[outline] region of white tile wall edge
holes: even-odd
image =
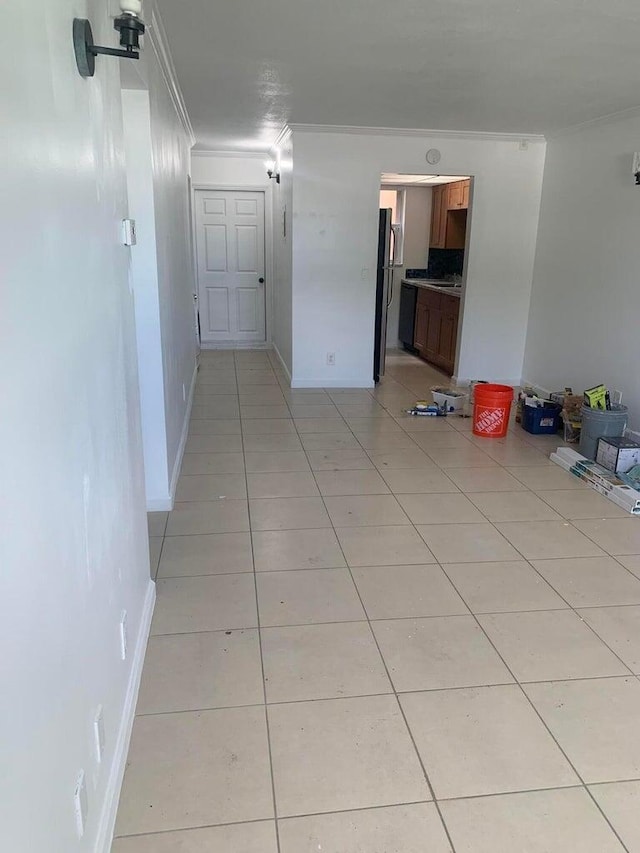
[[[161,511],[164,510],[173,511],[176,490],[189,430],[189,426],[198,370],[198,366],[195,362],[189,392],[181,436],[176,456],[170,483],[170,493],[168,503],[170,505],[157,508]]]
[[[234,350],[271,350],[272,344],[268,341],[263,342],[241,341],[221,341],[213,343],[201,343],[200,347],[201,351]]]
[[[264,161],[269,155],[269,149],[268,147],[261,151],[218,150],[214,149],[200,148],[191,148],[191,157],[216,157],[242,159],[255,159]]]
[[[543,397],[548,398],[552,392],[552,390],[544,387],[537,383],[529,380],[523,377],[522,381],[521,383],[522,387],[527,387],[532,388],[536,391],[538,395]],[[554,389],[557,391],[563,389]]]
[[[354,379],[348,378],[324,379],[291,379],[291,388],[347,388],[374,388],[373,378],[369,381],[364,381],[360,378]]]
[[[291,374],[285,362],[282,357],[276,344],[273,342],[272,347],[288,380],[291,387],[292,387],[292,379]]]
[[[173,501],[170,494],[165,497],[161,497],[146,501],[146,508],[147,512],[152,512],[171,511],[173,507]]]
[[[451,378],[451,384],[461,386],[469,386],[472,381],[482,380],[497,384],[509,385],[515,387],[519,387],[524,384],[526,384],[525,381],[520,378],[498,378],[490,377],[488,378],[475,376],[467,378],[463,377],[453,376]],[[535,385],[535,382],[532,387],[540,388],[540,386]]]
[[[156,597],[156,584],[149,578],[135,649],[127,691],[120,721],[117,740],[107,786],[100,816],[94,853],[109,853],[112,842],[121,787],[124,775],[133,725],[138,694]]]

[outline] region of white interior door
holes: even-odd
[[[201,340],[203,344],[227,341],[265,342],[266,338],[265,317],[265,256],[264,193],[245,191],[219,191],[197,190],[195,194],[196,218],[196,246]]]

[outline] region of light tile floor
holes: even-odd
[[[514,425],[504,441],[475,438],[468,419],[415,419],[402,411],[445,377],[404,353],[390,357],[387,374],[376,390],[290,390],[274,356],[266,352],[203,352],[190,431],[174,512],[149,516],[152,563],[158,594],[119,811],[113,853],[518,853],[602,853],[640,850],[640,523],[547,460],[558,439],[530,436]]]

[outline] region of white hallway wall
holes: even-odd
[[[3,144],[2,266],[0,357],[2,363],[0,437],[4,491],[0,553],[0,620],[2,639],[0,849],[22,853],[91,851],[108,830],[110,795],[117,792],[127,695],[134,700],[136,654],[142,655],[153,601],[149,571],[132,293],[128,281],[129,250],[120,244],[120,221],[128,212],[123,162],[120,83],[117,60],[99,57],[95,79],[85,80],[78,75],[71,45],[72,18],[87,8],[74,0],[36,0],[5,7],[2,20],[9,32],[26,33],[36,62],[24,61],[24,39],[8,40],[0,57],[6,113]],[[79,770],[85,770],[89,809],[85,837],[77,838],[72,798]],[[97,43],[113,43],[113,25],[106,2],[91,3],[91,18]],[[91,723],[99,705],[104,708],[105,752],[101,765],[95,759]],[[129,655],[124,662],[120,657],[119,624],[122,609],[128,613]]]
[[[548,141],[524,374],[526,379],[552,391],[570,385],[579,392],[601,382],[622,391],[630,412],[630,427],[640,432],[640,326],[640,290],[638,283],[640,264],[640,242],[638,238],[640,187],[635,186],[632,171],[633,151],[640,147],[640,115],[634,115],[594,124]]]
[[[277,161],[280,174],[280,183],[275,185],[273,197],[274,280],[273,285],[273,315],[272,338],[273,344],[290,378],[292,367],[292,240],[293,196],[293,142],[291,134],[287,134],[281,141],[276,153]]]
[[[146,47],[137,63],[120,62],[123,79],[145,88],[125,89],[122,94],[129,210],[129,215],[137,221],[137,244],[132,250],[132,268],[139,363],[147,510],[166,510],[172,508],[187,430],[192,388],[195,377],[196,335],[193,296],[195,286],[191,247],[189,186],[191,133],[164,81],[163,73],[169,73],[160,21],[154,16],[150,18],[151,4],[147,2],[144,9],[148,24]]]
[[[193,140],[186,132],[166,84],[155,52],[149,46],[145,49],[150,106],[155,223],[164,388],[166,436],[170,503],[174,499],[182,456],[187,435],[190,406],[195,383],[196,334],[193,295],[196,286],[191,242],[189,173],[190,169],[190,150]],[[145,16],[150,5],[145,1]]]
[[[468,264],[468,280],[457,374],[461,379],[480,378],[517,382],[521,377],[529,306],[545,147],[542,140],[531,140],[527,151],[520,151],[518,140],[477,136],[410,135],[338,132],[322,132],[294,127],[293,231],[293,384],[297,386],[371,386],[372,368],[378,197],[381,172],[425,173],[425,152],[434,146],[443,152],[439,168],[445,174],[473,175],[475,179]],[[336,352],[335,367],[326,365],[326,352]]]
[[[153,182],[153,170],[149,97],[147,90],[123,90],[123,118],[129,216],[136,220],[137,242],[131,253],[131,271],[134,299],[145,473],[145,490],[148,510],[167,509],[170,504],[170,491],[165,412],[164,379],[160,317]]]

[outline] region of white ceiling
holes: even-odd
[[[407,174],[395,173],[382,173],[381,178],[381,185],[386,186],[409,186],[424,185],[431,186],[460,181],[465,179],[470,176],[424,175]]]
[[[633,0],[354,0],[156,0],[200,148],[261,150],[271,143],[285,123],[439,129],[548,134],[562,128],[640,105],[640,4]]]

